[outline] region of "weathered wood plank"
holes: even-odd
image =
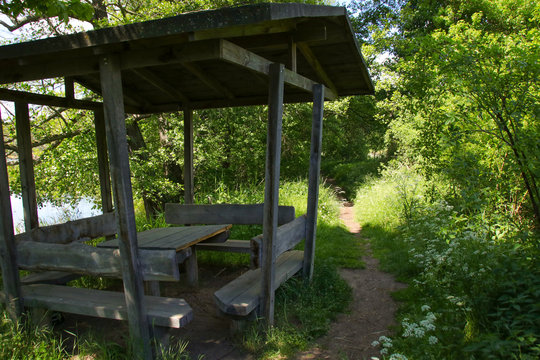
[[[119,56],[107,55],[100,58],[100,77],[104,108],[109,153],[111,166],[112,184],[117,215],[117,235],[121,239],[120,246],[124,289],[129,322],[130,333],[133,343],[133,353],[138,357],[146,359],[152,359],[152,352],[150,342],[150,330],[145,308],[145,303],[142,275],[138,260],[137,235],[132,192],[124,108],[120,61]]]
[[[10,195],[10,189],[8,179],[3,130],[3,122],[0,116],[0,147],[0,265],[3,284],[3,288],[5,292],[3,300],[5,303],[7,312],[10,318],[15,322],[23,311],[20,293],[20,283],[19,274],[16,262],[16,251]]]
[[[236,240],[230,239],[221,243],[199,243],[194,247],[198,250],[203,250],[224,252],[245,253],[251,253],[251,246],[250,241],[246,240]]]
[[[319,191],[319,184],[322,144],[323,116],[324,108],[324,96],[325,88],[321,85],[315,85],[313,91],[314,95],[312,128],[309,175],[308,186],[306,233],[304,267],[303,272],[306,279],[311,281],[313,274],[314,260],[315,256],[316,234],[318,205]]]
[[[184,204],[194,204],[194,178],[193,155],[193,110],[189,108],[185,108],[183,113],[184,115],[184,185]]]
[[[28,103],[17,101],[15,103],[17,143],[18,151],[21,187],[24,215],[24,222],[26,231],[37,228],[39,224],[37,208],[37,201],[34,174],[32,151],[32,146],[29,115],[29,110]]]
[[[226,204],[204,205],[193,205],[173,204],[169,203],[165,205],[165,221],[170,224],[182,225],[185,224],[222,224],[245,225],[261,225],[263,222],[264,204]],[[278,224],[285,224],[295,219],[295,209],[291,206],[279,206]]]
[[[225,232],[231,228],[231,225],[225,224],[219,225],[192,226],[188,227],[174,227],[160,228],[148,230],[138,234],[138,248],[150,250],[153,249],[167,249],[179,251],[189,247],[201,241],[208,239]],[[98,247],[109,248],[118,248],[119,244],[119,239],[113,239],[99,244]]]
[[[274,321],[275,259],[276,259],[274,249],[276,242],[278,223],[279,186],[280,170],[282,126],[284,84],[284,75],[285,69],[283,65],[275,63],[270,65],[269,70],[270,83],[269,88],[267,140],[265,171],[265,192],[263,216],[263,244],[262,255],[261,312],[268,326],[272,326]]]
[[[306,215],[302,215],[293,221],[278,227],[277,231],[276,242],[274,245],[274,256],[277,257],[283,253],[293,248],[306,237]],[[261,257],[262,253],[260,250],[262,246],[263,237],[262,234],[251,239],[251,249],[254,254],[259,254],[258,262],[254,265],[259,266],[262,262]]]
[[[35,284],[21,287],[25,306],[32,307],[43,307],[53,311],[65,312],[111,319],[128,320],[128,312],[123,293],[109,291],[88,289],[54,285]],[[145,296],[145,301],[147,305],[149,321],[154,325],[177,328],[187,325],[193,318],[192,308],[183,299],[149,296]]]
[[[61,271],[81,274],[122,278],[122,273],[121,257],[118,249],[101,248],[79,243],[73,243],[68,245],[40,243],[29,241],[17,242],[17,259],[19,268],[29,270]],[[176,250],[139,250],[139,259],[143,280],[179,281],[178,264],[176,260]]]
[[[0,88],[0,100],[26,102],[31,104],[69,108],[91,110],[103,109],[103,103],[85,100],[69,99],[50,95],[36,94],[28,92],[8,89]]]
[[[64,80],[64,94],[65,98],[71,101],[75,99],[74,81],[73,77],[65,77]]]
[[[323,83],[329,88],[331,89],[334,94],[337,94],[337,89],[335,85],[328,75],[327,73],[311,49],[307,43],[300,42],[297,44],[298,48],[306,60],[310,65]]]
[[[32,241],[46,243],[50,243],[65,244],[77,241],[87,240],[116,234],[117,229],[116,224],[116,217],[115,213],[108,213],[97,216],[71,221],[61,224],[47,226],[34,229],[29,232],[22,233],[15,236],[18,241]]]
[[[103,109],[99,109],[94,112],[95,132],[97,152],[100,186],[102,209],[103,213],[108,213],[113,211],[113,203],[111,187],[109,163],[108,159],[106,133],[105,122]]]
[[[189,101],[188,97],[179,90],[166,82],[154,74],[149,70],[144,69],[140,68],[138,69],[132,69],[133,72],[156,88],[162,92],[166,95],[171,95],[181,100],[183,104],[188,104],[190,100]]]
[[[218,94],[225,97],[229,99],[234,99],[235,97],[233,93],[213,77],[208,76],[200,66],[193,62],[188,62],[181,64],[198,78],[212,90]]]
[[[253,270],[249,270],[214,293],[214,298],[219,309],[225,313],[230,315],[241,316],[247,316],[259,306],[261,290],[261,268]],[[290,251],[281,255],[276,262],[275,289],[302,269],[303,251]]]
[[[288,40],[288,53],[287,68],[293,72],[297,73],[297,44],[292,35]]]
[[[252,70],[253,71],[270,76],[269,69],[272,62],[256,54],[238,46],[226,40],[221,40],[221,58],[224,60]],[[284,82],[287,84],[303,90],[307,92],[311,92],[315,82],[286,68],[284,74]],[[335,92],[329,89],[325,93],[329,100],[333,100],[338,96]]]
[[[25,285],[36,284],[43,284],[64,285],[70,281],[74,280],[80,277],[82,275],[77,274],[59,271],[46,271],[40,272],[33,273],[23,277],[21,280],[21,284]]]

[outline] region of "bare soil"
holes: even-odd
[[[390,296],[391,292],[404,288],[404,284],[396,282],[392,276],[378,270],[378,260],[372,258],[367,239],[362,239],[360,226],[354,221],[351,203],[341,208],[341,219],[353,234],[358,237],[360,244],[365,247],[367,255],[362,258],[365,264],[365,269],[340,269],[341,275],[352,288],[354,297],[349,313],[339,315],[326,336],[318,340],[312,348],[297,355],[297,360],[318,359],[348,359],[352,360],[369,359],[373,356],[378,356],[378,349],[372,347],[371,343],[383,335],[388,335],[390,326],[394,325],[394,316],[397,306]],[[248,268],[208,268],[202,267],[199,274],[200,284],[199,288],[191,288],[181,283],[161,283],[162,296],[183,297],[194,309],[194,320],[184,328],[171,330],[171,344],[179,339],[188,341],[187,349],[195,360],[200,356],[207,360],[251,360],[253,357],[238,350],[230,333],[228,319],[218,315],[213,298],[213,293],[239,275]],[[98,336],[113,342],[124,344],[128,330],[126,322],[66,314],[65,319],[56,329],[66,334],[84,335],[91,331]],[[68,335],[67,346],[70,340]]]

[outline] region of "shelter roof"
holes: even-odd
[[[172,17],[4,46],[0,46],[0,84],[59,77],[67,77],[96,92],[101,93],[99,62],[104,55],[113,54],[120,59],[125,103],[129,113],[147,113],[179,110],[185,107],[202,108],[266,104],[268,91],[268,65],[274,62],[285,63],[290,70],[285,71],[285,102],[312,101],[311,86],[316,82],[323,83],[327,89],[327,98],[332,99],[338,96],[372,94],[374,89],[366,65],[354,36],[345,7],[293,4],[260,4],[187,13]]]

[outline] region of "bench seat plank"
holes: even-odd
[[[122,320],[127,320],[127,312],[124,293],[54,285],[35,284],[22,286],[21,291],[25,307],[40,307],[55,311],[73,313],[83,315]],[[177,328],[187,325],[193,319],[193,311],[184,299],[150,296],[145,296],[145,301],[149,323],[158,326]]]
[[[247,253],[251,253],[251,245],[249,240],[236,240],[230,239],[226,241],[221,243],[200,243],[195,246],[196,250],[222,251],[224,252]]]
[[[215,292],[214,297],[217,305],[221,311],[229,315],[244,316],[248,316],[259,304],[259,299],[261,292],[261,269],[250,270]],[[289,251],[282,254],[276,261],[275,284],[276,288],[295,274],[302,268],[303,260],[303,251]]]

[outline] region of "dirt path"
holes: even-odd
[[[328,334],[317,342],[316,346],[309,350],[298,355],[297,360],[320,359],[348,359],[352,360],[369,359],[373,356],[379,356],[378,350],[372,347],[371,343],[383,335],[389,335],[389,327],[395,324],[394,317],[397,305],[390,296],[392,292],[407,286],[396,281],[391,275],[378,270],[379,261],[372,257],[368,242],[363,240],[361,245],[365,247],[366,255],[362,259],[366,265],[365,269],[344,269],[340,270],[341,275],[353,289],[353,302],[350,309],[350,313],[338,316],[337,321],[333,323]],[[341,210],[340,217],[351,233],[360,238],[360,225],[354,221],[352,204],[345,203]]]

